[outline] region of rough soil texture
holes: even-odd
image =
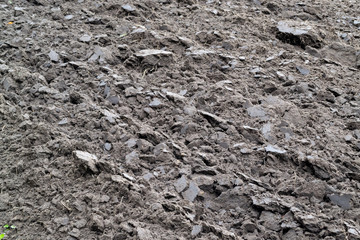
[[[0,224],[16,224],[17,231],[10,231],[4,239],[138,239],[142,240],[161,239],[300,239],[360,239],[360,50],[360,2],[355,0],[251,1],[178,0],[116,1],[0,0],[0,130]]]

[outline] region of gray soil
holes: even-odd
[[[360,239],[360,29],[359,0],[332,1],[328,0],[281,1],[149,0],[119,1],[0,0],[0,224],[14,224],[17,229],[8,231],[4,239],[60,239],[139,240],[234,239],[299,239]]]

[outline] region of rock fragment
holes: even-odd
[[[173,62],[173,53],[169,51],[153,49],[145,49],[135,53],[135,56],[141,59],[141,63],[146,65],[155,66],[166,66]]]
[[[286,150],[281,149],[276,146],[270,145],[268,145],[265,147],[265,151],[268,152],[282,154],[286,153]]]
[[[60,225],[65,226],[69,224],[69,218],[67,217],[58,217],[54,219],[54,222]]]
[[[262,118],[266,117],[266,112],[264,108],[260,106],[254,106],[247,108],[247,111],[250,117],[257,118]]]
[[[197,111],[206,118],[210,123],[210,124],[214,125],[225,124],[226,122],[226,120],[225,120],[220,117],[216,116],[216,115],[205,111],[199,110]]]
[[[92,38],[90,35],[86,34],[82,35],[79,39],[79,41],[84,42],[90,42]]]
[[[273,213],[269,211],[262,211],[261,215],[260,216],[260,220],[264,226],[268,229],[272,230],[273,231],[277,231],[281,230],[280,222],[281,218],[282,217],[278,214]]]
[[[68,119],[67,118],[63,118],[62,120],[58,122],[58,125],[66,125],[68,123]]]
[[[199,194],[200,190],[197,185],[193,182],[190,182],[189,187],[187,190],[182,193],[183,198],[191,202],[193,202],[197,196]]]
[[[104,148],[106,151],[110,151],[112,148],[112,144],[107,142],[107,143],[104,144]]]
[[[335,194],[328,195],[329,198],[332,203],[337,205],[346,210],[350,209],[351,207],[350,203],[352,196],[353,195],[347,194],[342,195],[336,194]]]
[[[296,66],[296,69],[303,75],[308,75],[310,72],[310,70],[304,67],[300,66]]]
[[[104,218],[101,216],[97,214],[92,214],[90,221],[90,226],[93,231],[103,232],[105,228],[104,222]]]
[[[196,237],[202,230],[202,226],[200,225],[194,225],[192,229],[191,234],[192,237]]]
[[[71,236],[76,238],[79,239],[80,235],[80,230],[76,228],[73,228],[68,234]]]
[[[315,32],[312,26],[304,22],[297,21],[291,20],[287,20],[278,22],[277,26],[277,30],[276,37],[280,40],[286,43],[290,43],[290,44],[299,46],[305,49],[306,46],[310,46],[316,48],[322,48],[322,42]]]
[[[149,104],[150,107],[154,108],[162,106],[162,103],[160,99],[158,98],[154,98]]]
[[[125,11],[130,13],[135,11],[136,10],[135,7],[132,6],[128,4],[125,4],[121,6],[124,11],[125,9]]]
[[[137,233],[139,240],[152,240],[155,238],[152,235],[151,231],[147,229],[139,227],[135,230],[137,230]]]
[[[87,152],[81,151],[75,151],[73,152],[75,156],[79,161],[80,159],[80,164],[87,169],[91,170],[93,173],[97,173],[98,171],[97,167],[96,166],[97,161],[98,163],[98,158],[94,155]]]
[[[59,54],[58,54],[53,50],[52,49],[48,55],[51,61],[56,62],[60,61],[59,60]]]
[[[174,184],[175,188],[178,193],[180,193],[185,189],[187,185],[187,181],[185,176],[183,175],[182,174],[181,178],[178,179]]]

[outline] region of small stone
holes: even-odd
[[[186,191],[182,193],[183,198],[191,202],[193,202],[197,196],[199,194],[200,190],[197,185],[193,182],[190,182],[189,187]]]
[[[40,87],[39,87],[38,91],[39,93],[48,94],[56,94],[60,92],[56,89],[47,87],[48,86],[42,86]]]
[[[144,49],[146,50],[142,50],[136,53],[135,52],[135,56],[140,57],[157,56],[161,56],[161,55],[165,56],[169,56],[173,55],[173,53],[168,51],[152,49]]]
[[[346,210],[350,209],[351,207],[350,203],[352,196],[353,195],[347,194],[342,195],[336,194],[331,194],[333,195],[328,195],[329,198],[332,203],[337,205]]]
[[[322,45],[320,38],[316,33],[311,25],[310,25],[305,21],[286,20],[278,22],[277,26],[277,30],[276,37],[280,40],[286,43],[290,43],[290,44],[299,46],[305,49],[306,46],[310,46],[316,48],[320,48]]]
[[[57,217],[59,218],[55,218],[54,221],[56,223],[60,225],[65,226],[69,224],[69,218],[67,217]]]
[[[104,144],[104,148],[106,151],[110,151],[112,147],[112,144],[110,143],[106,143]]]
[[[242,154],[249,154],[253,152],[251,149],[247,148],[241,148],[240,151]]]
[[[137,145],[137,139],[132,138],[128,140],[125,144],[130,148],[131,148]]]
[[[242,227],[246,230],[244,231],[250,232],[254,232],[257,228],[256,224],[255,224],[251,221],[250,220],[246,220],[242,223]]]
[[[284,81],[286,81],[286,77],[285,74],[279,71],[277,71],[276,74],[279,79],[279,80]]]
[[[268,152],[282,154],[286,153],[286,150],[281,149],[276,146],[268,145],[265,147],[265,151]]]
[[[135,230],[137,230],[138,239],[141,240],[152,240],[154,239],[150,230],[143,228],[139,227]]]
[[[94,155],[87,152],[81,151],[75,151],[72,153],[74,153],[76,158],[81,161],[81,164],[85,166],[85,167],[89,169],[93,172],[95,173],[99,171],[98,170],[96,166],[97,161],[98,163],[98,158]]]
[[[58,125],[66,125],[68,123],[68,119],[67,118],[63,118],[62,120],[58,122]]]
[[[105,203],[109,202],[110,198],[108,195],[102,195],[99,202],[101,203]]]
[[[357,139],[360,139],[360,130],[354,130],[354,134]]]
[[[75,227],[79,229],[80,229],[86,226],[87,222],[85,219],[81,219],[77,221],[74,223],[74,225]]]
[[[144,175],[143,178],[144,179],[147,181],[151,180],[150,179],[155,177],[152,173],[148,173]]]
[[[196,114],[197,112],[197,111],[196,107],[192,106],[185,106],[183,110],[186,115],[192,116]]]
[[[127,179],[131,181],[135,181],[136,179],[128,174],[127,173],[123,173],[123,176]]]
[[[350,134],[347,134],[344,138],[346,142],[351,142],[353,138],[354,137]]]
[[[205,111],[199,110],[198,111],[199,113],[210,122],[210,124],[214,125],[225,124],[226,122],[226,120],[211,113]]]
[[[116,105],[118,104],[120,100],[118,96],[111,96],[107,98],[107,99],[111,104]]]
[[[261,118],[266,117],[266,112],[263,107],[259,106],[255,106],[247,108],[247,111],[250,116],[250,117],[257,118]]]
[[[181,178],[178,179],[174,184],[175,188],[178,193],[180,193],[186,188],[187,184],[186,178],[183,174],[181,177]]]
[[[79,38],[79,41],[84,42],[90,42],[92,37],[90,35],[86,34],[85,34]]]
[[[103,114],[110,123],[114,123],[116,122],[115,119],[119,117],[117,114],[112,111],[109,111],[105,109],[105,110],[102,111]]]
[[[54,51],[52,49],[48,55],[51,61],[56,62],[60,61],[59,60],[59,54],[58,54]]]
[[[162,103],[160,99],[156,98],[154,98],[152,102],[150,102],[149,106],[155,108],[153,107],[158,107],[162,105]]]
[[[281,216],[278,214],[273,213],[269,211],[262,211],[260,218],[260,222],[261,221],[263,226],[264,226],[268,229],[275,231],[277,231],[281,230],[280,222],[281,220]]]
[[[75,228],[67,234],[69,234],[69,235],[73,237],[78,238],[80,237],[80,230],[76,228]]]
[[[94,213],[91,217],[91,222],[90,224],[91,230],[101,232],[103,232],[105,227],[104,224],[104,218],[102,216],[95,214]]]
[[[123,10],[125,10],[127,12],[134,12],[136,9],[132,6],[128,4],[123,5],[121,6]]]
[[[4,64],[0,64],[0,73],[4,73],[8,72],[10,68],[6,65]]]
[[[191,236],[195,237],[196,236],[202,231],[202,226],[200,225],[194,225],[191,232]]]
[[[66,20],[71,20],[73,17],[73,15],[67,15],[63,18]]]
[[[310,72],[310,70],[301,66],[296,66],[296,69],[303,75],[308,75]]]
[[[139,156],[137,152],[135,151],[131,152],[131,153],[126,155],[125,158],[126,162],[129,163],[137,159],[138,159]]]
[[[127,182],[126,181],[121,175],[112,175],[111,178],[111,180],[117,183],[123,184]]]

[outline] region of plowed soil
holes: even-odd
[[[355,0],[284,1],[250,0],[232,1],[198,0],[71,1],[49,0],[0,0],[0,225],[11,224],[17,227],[6,232],[4,239],[58,239],[141,240],[204,239],[274,239],[294,240],[315,239],[360,239],[360,2]]]

